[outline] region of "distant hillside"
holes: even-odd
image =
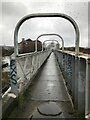
[[[14,47],[12,46],[0,46],[0,49],[2,49],[2,56],[10,56],[14,51]]]

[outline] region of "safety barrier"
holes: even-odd
[[[60,51],[55,50],[57,51],[54,51],[56,57],[60,68],[62,72],[63,76],[65,80],[65,82],[67,86],[67,88],[71,96],[72,100],[74,104],[74,106],[78,113],[84,116],[90,113],[90,104],[89,106],[90,97],[89,93],[90,87],[90,82],[89,84],[90,78],[90,74],[89,76],[90,68],[90,64],[88,56],[83,56],[83,54],[78,56],[79,57],[75,57],[75,54],[71,52],[65,52],[65,51],[63,52],[59,50]]]
[[[17,96],[26,88],[27,88],[30,83],[30,81],[35,74],[36,74],[38,70],[42,65],[48,57],[50,55],[51,51],[49,49],[48,51],[44,51],[32,53],[23,54],[16,57],[11,57],[10,63],[11,79],[11,87],[6,91],[2,97],[4,98],[9,92],[13,93]]]

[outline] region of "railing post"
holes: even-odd
[[[17,77],[17,73],[16,62],[15,58],[11,58],[10,63],[10,73],[11,87],[11,92],[15,94],[17,97],[18,93],[18,88]]]
[[[80,115],[85,116],[85,88],[86,74],[86,59],[82,58],[80,58],[79,61],[79,69],[78,73],[79,71],[78,75],[79,73],[78,80],[78,110],[79,114],[82,114]]]
[[[71,57],[72,59],[71,55],[67,54],[67,85],[69,92],[70,93],[71,93],[71,89],[72,89],[71,85],[72,81],[71,82],[72,76],[72,63],[71,65],[72,61]]]
[[[75,90],[74,88],[75,92],[75,98],[74,102],[75,100],[74,104],[75,102],[74,106],[77,111],[78,105],[78,77],[79,67],[78,69],[79,65],[78,57],[75,57]]]
[[[74,102],[75,99],[75,56],[72,56],[72,98],[73,104],[75,101]]]
[[[35,45],[35,52],[39,51],[37,49],[38,43],[36,38]]]
[[[86,85],[85,92],[86,90],[85,95],[86,93],[85,98],[86,98],[85,101],[85,106],[86,104],[85,111],[85,115],[89,115],[90,113],[90,59],[88,59],[86,65]]]

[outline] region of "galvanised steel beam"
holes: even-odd
[[[56,36],[60,38],[62,42],[62,51],[64,51],[64,42],[63,38],[58,34],[53,33],[49,34],[42,34],[37,37],[36,42],[36,53],[37,51],[37,39],[38,41],[40,37],[45,36]]]
[[[75,32],[76,36],[75,41],[75,55],[77,56],[79,53],[79,29],[77,24],[73,18],[65,14],[61,13],[38,13],[36,14],[30,14],[23,17],[17,24],[15,28],[14,35],[14,39],[15,53],[16,57],[18,54],[18,32],[20,28],[20,27],[22,24],[24,22],[29,19],[35,18],[48,17],[58,17],[63,18],[67,20],[73,25]]]

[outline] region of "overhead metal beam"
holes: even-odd
[[[50,34],[42,34],[37,37],[36,42],[36,46],[35,44],[36,48],[36,53],[37,51],[37,39],[38,41],[40,37],[45,36],[56,36],[60,38],[62,42],[62,51],[64,51],[64,42],[63,38],[58,34],[52,33]]]
[[[60,48],[60,42],[59,44],[58,40],[45,40],[42,45],[42,52],[44,47],[45,42],[52,41],[53,42],[54,41],[58,43]]]
[[[34,18],[48,17],[57,17],[61,18],[61,17],[67,20],[73,25],[75,32],[76,36],[75,41],[75,55],[77,56],[79,53],[79,29],[77,24],[73,18],[65,14],[59,13],[39,13],[35,14],[30,14],[23,17],[17,24],[15,28],[14,34],[14,38],[15,52],[16,57],[18,54],[18,32],[20,28],[20,27],[22,24],[24,22],[29,19]]]

